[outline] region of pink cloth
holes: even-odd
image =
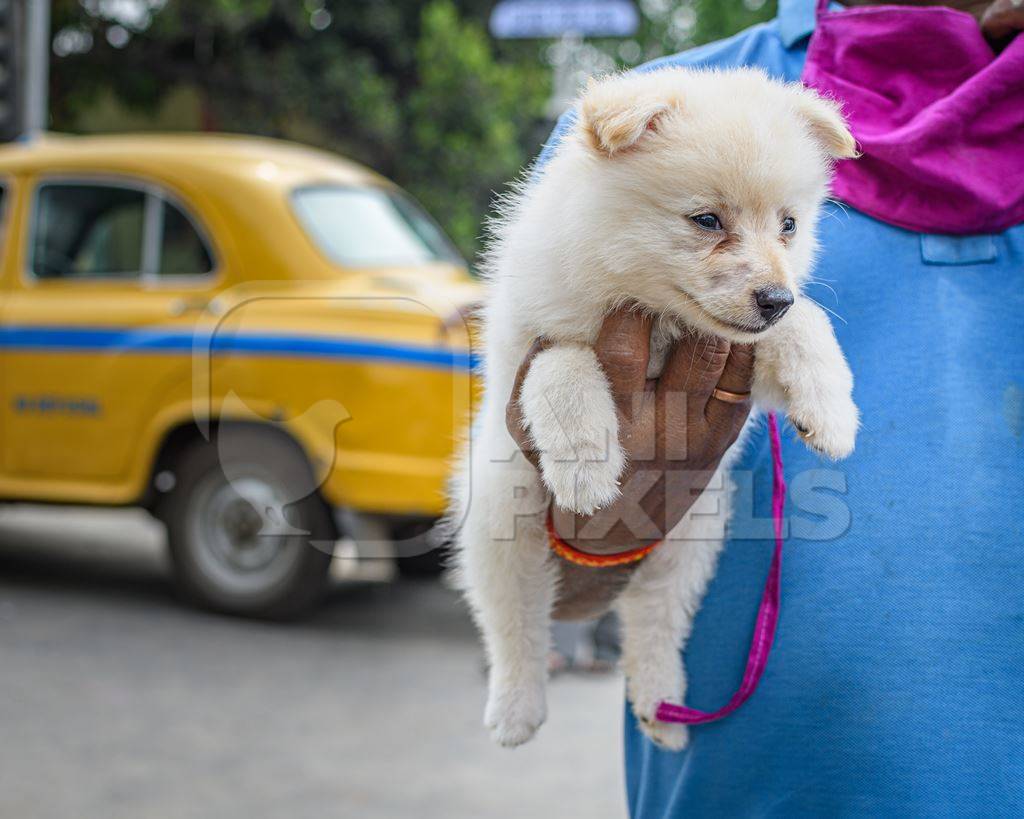
[[[841,103],[863,156],[838,163],[833,188],[834,197],[884,222],[920,232],[962,234],[999,232],[1024,221],[1024,36],[1018,36],[999,56],[994,54],[971,14],[944,7],[876,6],[827,12],[827,0],[819,0],[817,24],[809,44],[802,82]]]
[[[713,712],[706,712],[667,702],[660,702],[655,716],[659,721],[689,724],[707,723],[721,719],[739,708],[756,690],[766,665],[774,639],[780,610],[781,568],[783,541],[783,514],[786,490],[781,452],[781,442],[775,414],[768,414],[768,421],[773,461],[773,486],[772,509],[775,538],[775,548],[757,617],[745,672],[739,687],[727,704]]]

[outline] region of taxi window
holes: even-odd
[[[324,185],[297,189],[292,195],[293,208],[304,228],[325,255],[334,262],[357,267],[370,266],[417,266],[442,260],[464,266],[464,262],[436,223],[409,198],[396,191],[379,188],[362,188]]]
[[[32,251],[32,273],[40,279],[145,278],[151,282],[154,278],[203,275],[210,273],[214,267],[212,255],[192,220],[154,187],[82,182],[54,182],[40,185],[33,224]]]
[[[212,271],[213,265],[211,254],[192,223],[178,207],[165,200],[162,204],[162,222],[159,273],[168,276],[205,274]]]
[[[140,276],[142,267],[145,194],[142,190],[111,186],[86,184],[46,184],[39,191],[33,239],[32,270],[36,277],[74,279],[102,276],[128,278]]]

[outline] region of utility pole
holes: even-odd
[[[48,95],[50,49],[50,0],[27,0],[26,38],[27,50],[25,62],[25,115],[24,130],[26,135],[31,138],[47,130],[49,122]],[[0,2],[10,2],[10,0],[0,0]]]
[[[23,51],[23,25],[21,4],[15,0],[0,0],[0,142],[13,140],[19,136],[23,130],[21,70]]]

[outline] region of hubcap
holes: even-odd
[[[235,593],[257,593],[273,585],[285,576],[296,558],[300,544],[296,538],[275,534],[275,520],[280,517],[287,495],[267,477],[254,475],[236,478],[230,482],[218,474],[209,476],[195,491],[189,514],[190,541],[194,547],[196,559],[206,575],[224,591]]]

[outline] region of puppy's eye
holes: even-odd
[[[691,219],[697,226],[704,230],[713,231],[722,231],[723,227],[718,217],[712,213],[705,213],[692,216]]]
[[[791,217],[786,217],[782,222],[781,229],[781,233],[788,235],[795,233],[796,229],[796,220]]]

